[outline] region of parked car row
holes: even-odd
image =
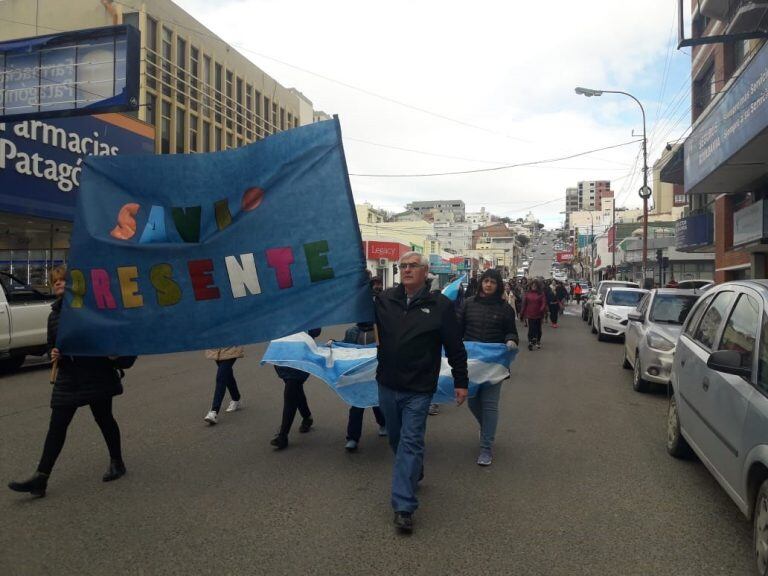
[[[757,574],[768,576],[768,280],[730,282],[715,286],[707,282],[696,281],[689,287],[655,289],[648,291],[626,286],[627,283],[600,284],[583,305],[582,316],[599,336],[623,336],[623,367],[633,370],[633,388],[640,393],[646,391],[650,384],[668,385],[669,401],[666,425],[668,453],[676,459],[696,455],[753,525],[753,540]],[[632,298],[638,298],[636,306],[629,309],[624,322],[617,307],[630,307]]]

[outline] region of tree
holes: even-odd
[[[525,247],[529,244],[530,240],[528,236],[524,235],[520,234],[522,235],[517,235],[516,240],[519,245],[524,248]]]

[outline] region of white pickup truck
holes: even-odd
[[[0,328],[0,371],[7,372],[19,368],[23,363],[27,355],[44,355],[47,349],[47,320],[54,297],[40,292],[7,273],[0,272]]]

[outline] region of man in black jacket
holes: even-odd
[[[401,285],[383,292],[376,300],[376,321],[379,334],[377,379],[379,386],[379,403],[387,423],[390,445],[395,455],[393,471],[391,503],[395,512],[395,527],[404,532],[412,532],[412,515],[418,506],[416,487],[423,474],[424,440],[428,410],[431,398],[436,390],[441,364],[441,351],[444,346],[453,375],[457,405],[463,403],[467,395],[468,382],[467,357],[452,302],[439,292],[430,292],[427,283],[428,259],[417,252],[409,252],[400,257]]]

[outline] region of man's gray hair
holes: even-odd
[[[427,255],[414,251],[410,251],[403,254],[399,259],[399,263],[401,263],[406,259],[416,257],[419,259],[419,263],[428,268],[429,266],[429,259]]]

